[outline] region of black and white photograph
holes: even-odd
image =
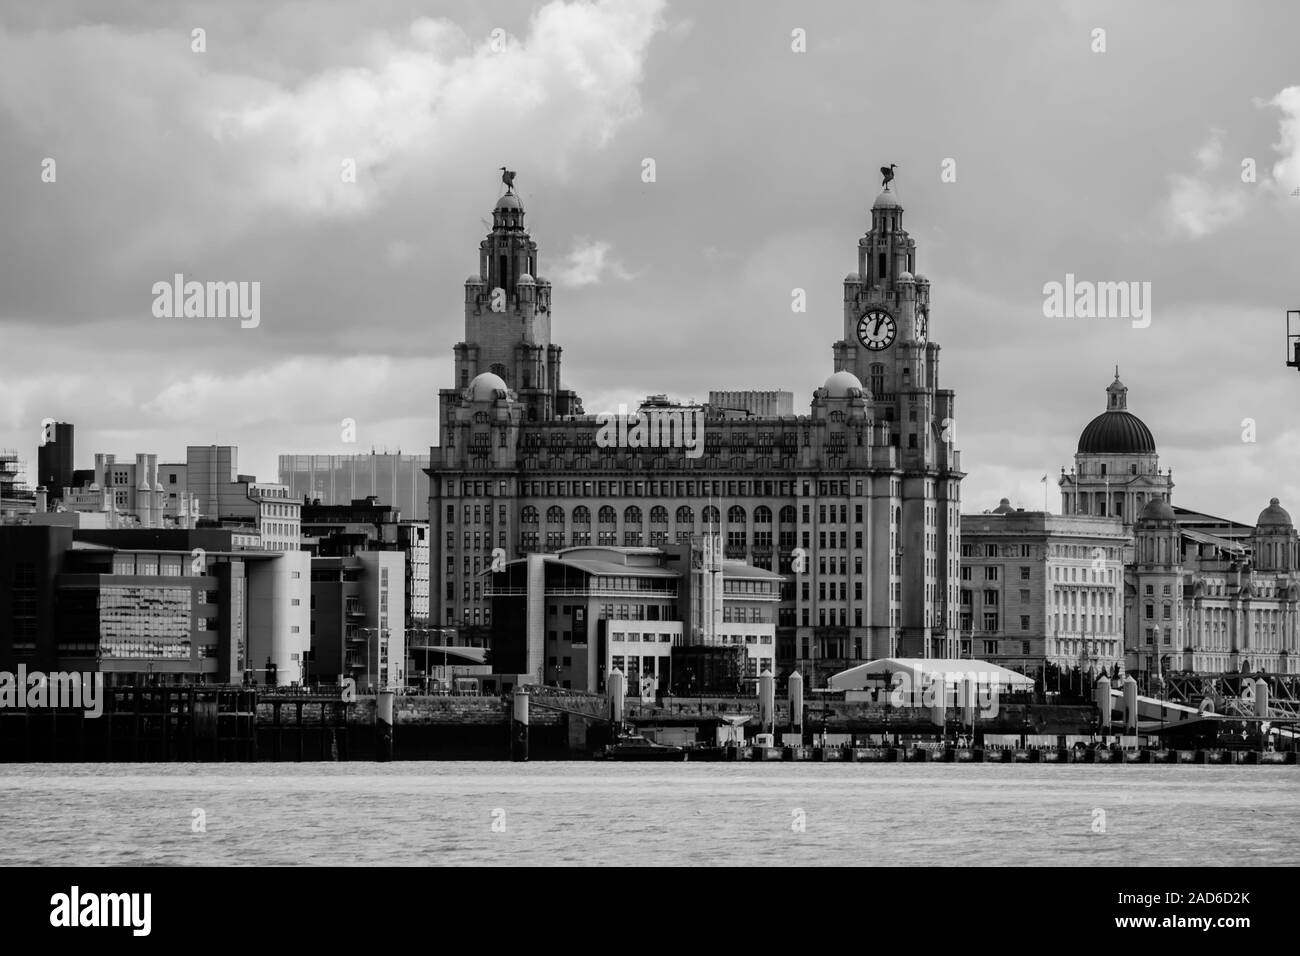
[[[664,930],[718,909],[754,928],[780,912],[807,925],[899,919],[960,940],[971,926],[1143,936],[1174,928],[1229,947],[1251,928],[1282,938],[1294,896],[1275,870],[1300,863],[1300,6],[1284,0],[318,0],[0,0],[0,862],[20,889],[6,918],[20,934],[193,941],[232,887],[227,919],[261,943],[447,943],[502,905],[504,938],[561,920]],[[814,880],[681,883],[661,901],[541,885],[535,923],[492,883],[415,882],[412,867],[800,869],[906,867],[863,885],[860,904]]]

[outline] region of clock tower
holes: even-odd
[[[923,467],[942,467],[942,450],[934,448],[934,441],[952,443],[953,392],[936,388],[939,346],[931,342],[930,283],[924,276],[915,274],[916,243],[902,226],[902,207],[891,184],[882,189],[871,207],[871,229],[857,242],[858,269],[844,280],[843,338],[833,346],[835,371],[851,371],[869,392],[874,419],[894,423],[894,432],[908,462]]]
[[[538,246],[524,226],[524,206],[510,185],[494,206],[492,231],[479,243],[479,269],[466,280],[464,290],[464,339],[454,347],[456,387],[440,389],[440,420],[442,428],[450,428],[466,391],[481,374],[496,376],[487,393],[505,387],[521,403],[524,422],[543,422],[583,412],[579,397],[561,384],[561,347],[551,339],[551,282],[538,276]]]
[[[889,477],[892,542],[887,556],[876,556],[876,563],[887,569],[896,642],[890,652],[904,656],[933,657],[957,656],[958,561],[961,477],[953,391],[938,388],[938,346],[931,341],[929,280],[915,273],[917,245],[902,226],[902,207],[891,184],[886,184],[872,204],[870,229],[857,243],[857,270],[844,279],[843,338],[833,345],[835,380],[847,374],[858,381],[868,420],[890,447],[887,466],[884,458],[874,474]]]

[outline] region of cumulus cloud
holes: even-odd
[[[322,72],[295,86],[267,83],[228,97],[213,119],[213,139],[234,149],[251,150],[260,158],[260,168],[243,184],[265,204],[308,215],[345,215],[368,210],[395,180],[416,165],[445,159],[462,139],[485,135],[483,117],[490,115],[499,143],[546,141],[546,150],[529,151],[529,163],[562,172],[575,148],[606,145],[618,128],[640,112],[639,84],[645,51],[658,26],[662,1],[568,3],[555,0],[535,12],[525,37],[487,36],[476,42],[451,23],[424,18],[412,25],[410,38],[377,38],[367,63]],[[345,157],[357,161],[357,182],[344,182],[337,170]]]
[[[1300,186],[1300,86],[1291,86],[1280,91],[1268,104],[1283,113],[1280,122],[1280,140],[1273,147],[1282,157],[1272,166],[1272,177],[1277,186],[1288,196]]]
[[[579,238],[574,247],[564,258],[563,263],[559,268],[556,281],[560,286],[580,287],[598,284],[609,274],[624,281],[633,278],[634,274],[625,269],[623,265],[610,256],[611,243],[603,241],[595,241]]]
[[[1202,171],[1207,172],[1217,169],[1221,164],[1222,160],[1225,131],[1221,129],[1216,128],[1211,130],[1210,135],[1206,142],[1196,151],[1195,155]]]
[[[135,259],[195,244],[217,245],[264,225],[268,214],[287,213],[297,221],[346,220],[370,213],[413,178],[434,177],[450,192],[477,169],[467,152],[498,164],[526,144],[529,177],[563,179],[590,150],[601,147],[641,112],[640,86],[649,43],[662,26],[663,0],[551,1],[534,11],[522,36],[471,36],[449,21],[420,18],[402,30],[375,30],[342,52],[347,61],[254,73],[247,63],[220,54],[230,33],[209,29],[207,54],[191,52],[188,29],[97,25],[24,33],[0,26],[0,110],[27,152],[58,159],[61,183],[113,183],[113,189],[88,190],[78,216],[82,228]],[[139,210],[133,231],[122,238],[120,209]],[[51,77],[49,63],[77,65]]]
[[[1173,174],[1169,177],[1170,193],[1163,210],[1166,228],[1173,236],[1197,239],[1213,234],[1242,218],[1263,195],[1273,194],[1288,197],[1300,187],[1300,85],[1283,89],[1269,100],[1256,100],[1256,106],[1279,110],[1279,139],[1272,147],[1281,157],[1271,166],[1271,177],[1246,191],[1232,170],[1223,170],[1225,130],[1212,128],[1205,142],[1192,153],[1198,165],[1198,174]]]
[[[1177,235],[1195,239],[1210,235],[1241,218],[1249,206],[1245,194],[1224,192],[1221,186],[1208,183],[1196,177],[1176,174],[1170,177],[1171,191],[1167,206],[1167,213],[1172,231]]]
[[[1249,208],[1249,197],[1236,176],[1219,175],[1211,176],[1222,165],[1224,130],[1213,129],[1205,142],[1193,153],[1200,170],[1197,175],[1173,174],[1169,177],[1170,195],[1165,205],[1166,225],[1173,235],[1187,238],[1198,239],[1216,232],[1242,217]]]

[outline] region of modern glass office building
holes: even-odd
[[[402,519],[423,520],[428,516],[429,480],[424,470],[430,465],[428,455],[416,455],[371,453],[350,455],[279,455],[279,482],[289,487],[291,495],[297,498],[308,497],[327,505],[346,505],[356,500],[375,495],[381,503],[399,509]]]

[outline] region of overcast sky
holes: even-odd
[[[498,166],[515,168],[543,276],[554,281],[554,340],[563,347],[565,379],[593,413],[657,392],[703,400],[711,388],[787,388],[801,413],[832,368],[831,344],[841,335],[842,280],[855,263],[882,165],[896,163],[905,225],[918,244],[918,269],[932,280],[931,337],[941,345],[940,385],[956,389],[965,511],[983,511],[1004,495],[1028,509],[1043,506],[1041,477],[1072,463],[1079,432],[1102,408],[1115,363],[1175,480],[1174,503],[1251,522],[1273,495],[1300,518],[1300,372],[1284,367],[1284,311],[1300,302],[1300,106],[1300,8],[1291,2],[1201,3],[550,2],[168,3],[87,0],[50,5],[3,0],[0,34],[0,444],[33,459],[43,417],[75,422],[79,468],[99,451],[182,460],[186,444],[238,444],[241,471],[274,481],[280,452],[425,451],[436,439],[437,390],[452,383],[452,347],[463,335],[462,291],[500,189]],[[187,279],[261,282],[261,325],[244,329],[237,319],[155,318],[152,285],[181,272]],[[1044,283],[1078,279],[1152,283],[1152,320],[1044,318]],[[791,289],[807,290],[807,313],[791,313]],[[356,419],[357,444],[341,442],[341,419]],[[656,182],[642,182],[643,159],[655,159]],[[956,182],[940,181],[946,158],[956,160]],[[356,160],[356,183],[341,181],[345,159]],[[794,30],[806,31],[806,53],[792,51]],[[1245,418],[1254,419],[1257,442],[1242,441]],[[1256,182],[1243,182],[1243,160],[1254,160]]]

